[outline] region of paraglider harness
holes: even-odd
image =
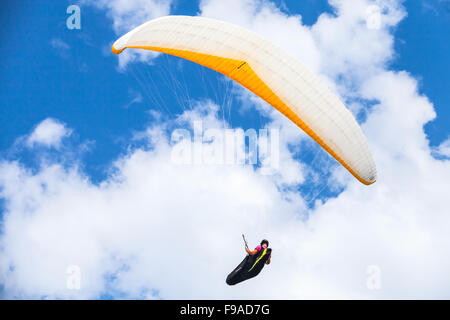
[[[256,276],[260,273],[269,257],[271,253],[271,248],[266,248],[261,250],[255,255],[248,254],[244,259],[227,277],[226,282],[229,285],[234,285],[243,281],[247,280]],[[242,235],[246,248],[248,248],[248,244],[246,240],[244,235]]]

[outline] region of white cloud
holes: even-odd
[[[171,150],[166,139],[159,138],[151,151],[136,150],[116,162],[116,174],[98,186],[93,185],[74,169],[66,171],[59,165],[45,166],[36,174],[29,172],[17,162],[4,162],[0,167],[1,196],[8,200],[1,246],[0,278],[8,297],[69,297],[96,298],[107,286],[133,297],[146,297],[156,288],[162,298],[201,297],[233,295],[224,285],[225,274],[241,259],[242,253],[233,248],[241,247],[240,232],[247,231],[253,235],[270,234],[269,225],[277,226],[279,219],[285,217],[295,222],[302,200],[295,195],[290,196],[279,192],[269,178],[258,174],[250,167],[211,165],[178,165],[171,162]],[[82,291],[71,291],[66,288],[66,268],[72,265],[80,266],[82,276]],[[206,121],[205,126],[223,123],[216,118],[218,107],[205,105],[201,111],[211,122]],[[160,127],[153,127],[148,137],[165,136]],[[195,120],[199,114],[195,112],[183,116],[181,121]],[[103,278],[108,274],[114,274],[115,280],[108,284]],[[242,230],[237,231],[233,240],[229,233],[239,225]],[[212,279],[213,289],[204,283],[204,279]]]
[[[437,155],[445,157],[450,158],[450,137],[449,137],[438,146],[434,151]]]
[[[47,118],[37,125],[33,132],[29,136],[27,140],[27,145],[31,147],[37,145],[41,145],[47,147],[52,147],[58,149],[60,146],[61,142],[64,137],[70,136],[72,131],[70,129],[66,128],[64,124],[56,120],[51,118]]]
[[[287,169],[274,177],[261,175],[250,167],[213,165],[176,165],[170,161],[170,147],[164,129],[173,123],[160,122],[145,133],[152,143],[150,150],[135,150],[116,161],[114,174],[100,185],[94,185],[78,171],[49,164],[33,174],[18,162],[3,162],[0,168],[0,192],[6,202],[1,242],[0,278],[6,297],[59,297],[96,298],[104,291],[141,298],[448,298],[450,293],[448,249],[450,245],[450,216],[447,203],[450,177],[450,161],[434,159],[423,126],[437,116],[430,101],[418,92],[417,83],[409,73],[386,70],[385,62],[392,58],[392,29],[406,13],[395,1],[377,1],[383,9],[382,28],[369,30],[363,20],[368,1],[352,1],[352,8],[344,1],[333,1],[337,16],[322,15],[312,28],[302,27],[300,16],[289,17],[267,1],[232,1],[211,0],[201,2],[201,14],[233,22],[263,33],[295,55],[315,71],[325,75],[342,96],[378,102],[367,110],[367,119],[363,126],[378,167],[379,180],[368,188],[355,180],[338,165],[324,184],[337,184],[344,189],[336,198],[317,201],[313,209],[306,209],[304,196],[290,186],[310,182],[304,175],[310,164],[296,162],[286,147],[304,138],[290,123],[275,112],[269,114],[274,120],[268,125],[281,129],[280,157]],[[240,233],[246,233],[251,246],[264,237],[269,239],[274,250],[272,262],[259,277],[234,287],[225,286],[225,277],[244,256]],[[207,101],[173,121],[180,126],[188,121],[203,119],[206,126],[217,127],[226,126],[217,115],[218,107]],[[68,265],[80,265],[82,274],[82,291],[70,291],[66,287]],[[380,290],[369,290],[367,268],[376,265],[382,273]],[[444,153],[448,143],[444,142],[439,149]],[[336,31],[336,40],[326,35]]]
[[[119,36],[121,36],[139,25],[152,19],[170,14],[170,11],[172,0],[88,0],[82,0],[83,4],[91,5],[106,11],[106,15],[112,20],[115,33]],[[151,61],[157,54],[153,52],[149,52],[144,50],[127,50],[118,56],[120,69],[125,68],[127,64],[133,61],[138,61],[151,63]]]
[[[112,19],[114,29],[116,33],[124,33],[149,20],[169,14],[172,0],[103,0],[97,1],[87,0],[83,0],[84,4],[94,5],[100,9],[105,10],[108,17]]]
[[[300,15],[290,16],[282,12],[272,3],[268,1],[248,0],[232,0],[226,1],[204,0],[200,2],[201,16],[218,19],[239,25],[254,31],[258,33],[267,39],[286,49],[289,53],[298,58],[306,65],[313,70],[317,70],[320,56],[309,27],[302,25]]]
[[[331,76],[343,75],[353,77],[355,81],[362,80],[385,64],[394,54],[393,47],[394,39],[390,31],[392,27],[398,24],[406,15],[400,1],[372,1],[368,0],[348,1],[334,0],[329,2],[334,6],[337,17],[323,13],[312,27],[312,32],[318,46],[324,67],[322,70]],[[380,24],[376,27],[370,27],[370,15],[375,15],[374,19],[378,19]],[[370,9],[374,6],[379,8],[378,12]]]

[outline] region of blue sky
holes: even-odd
[[[0,196],[2,228],[0,234],[0,280],[1,296],[12,298],[229,298],[407,298],[450,297],[450,283],[440,280],[450,265],[449,258],[437,263],[450,244],[445,226],[450,226],[445,195],[448,185],[450,149],[449,60],[450,2],[442,0],[422,1],[382,1],[354,0],[363,8],[372,3],[383,7],[384,25],[375,36],[356,22],[363,14],[346,6],[344,1],[291,1],[229,0],[229,10],[222,10],[220,0],[189,1],[129,1],[136,6],[121,12],[120,1],[6,1],[0,13],[2,24],[0,112]],[[230,21],[263,33],[260,22],[264,18],[276,30],[286,31],[285,26],[294,20],[292,33],[280,34],[280,43],[331,82],[357,118],[372,147],[381,178],[369,189],[350,179],[348,173],[311,140],[305,139],[288,121],[219,74],[194,63],[166,55],[152,56],[131,55],[125,63],[110,51],[112,43],[132,26],[158,16],[151,8],[151,3],[167,14],[200,15]],[[214,126],[225,120],[230,127],[248,129],[273,125],[281,128],[282,155],[286,165],[277,177],[262,177],[248,168],[175,168],[167,165],[167,135],[182,123],[182,119],[200,119]],[[276,242],[280,265],[275,264],[268,280],[282,296],[265,295],[256,282],[244,286],[241,293],[222,288],[222,275],[241,259],[242,253],[236,249],[243,231],[256,243],[263,234]],[[172,269],[166,262],[178,263],[189,258],[188,254],[175,259],[164,254],[185,239],[189,239],[192,257],[215,265],[214,270],[203,270],[212,280],[204,281],[200,274],[192,274],[201,283],[195,291],[184,278],[177,287],[168,275]],[[86,287],[77,293],[64,288],[66,273],[44,283],[37,280],[70,264],[78,265],[84,270]],[[383,290],[367,291],[361,283],[369,264],[384,270]],[[68,30],[66,8],[73,3],[81,7],[81,30]],[[326,40],[333,27],[342,30],[340,42],[332,43]],[[36,260],[35,252],[49,257],[29,270]],[[158,247],[152,255],[144,250],[146,242]],[[424,271],[436,275],[427,280],[418,280]],[[194,272],[197,264],[186,261],[187,270]],[[291,276],[290,284],[281,284],[284,276]],[[373,36],[375,40],[367,47],[366,39]],[[243,230],[231,235],[238,224]],[[302,244],[292,250],[292,243]]]
[[[79,142],[89,140],[95,141],[92,151],[84,155],[86,171],[94,181],[101,180],[112,159],[122,152],[124,147],[123,139],[128,140],[133,130],[142,130],[151,120],[147,113],[149,99],[125,108],[132,98],[131,90],[138,92],[141,88],[129,72],[117,73],[117,57],[106,50],[117,37],[111,27],[111,22],[102,11],[87,5],[82,6],[82,30],[67,30],[65,23],[67,18],[66,9],[70,1],[31,3],[9,1],[9,10],[2,10],[2,21],[5,21],[2,42],[5,49],[0,53],[2,62],[1,80],[4,86],[0,96],[3,105],[0,127],[0,150],[5,156],[18,136],[29,133],[37,123],[48,117],[59,119],[74,128]],[[441,1],[430,1],[430,8],[420,1],[409,1],[404,4],[409,15],[394,30],[396,58],[390,63],[393,70],[406,70],[420,79],[420,91],[431,99],[439,116],[424,127],[432,145],[438,145],[449,136],[448,125],[450,112],[447,106],[449,99],[448,83],[450,71],[446,52],[450,51],[448,37],[450,25],[448,5]],[[313,24],[323,12],[333,12],[327,1],[275,1],[283,11],[293,14],[301,14],[304,22],[309,25]],[[156,73],[152,73],[156,87],[151,88],[160,92],[171,112],[178,113],[182,111],[169,88]],[[217,84],[217,75],[189,62],[181,62],[176,58],[161,59],[160,63],[183,64],[185,76],[191,72],[203,72]],[[183,79],[183,83],[192,99],[207,98],[214,99],[213,95],[200,89],[196,82]],[[195,14],[198,10],[198,3],[178,1],[173,6],[173,14]],[[251,114],[247,114],[235,124],[252,127],[254,120]],[[51,45],[53,39],[59,39],[68,48],[56,48]],[[232,108],[238,108],[239,101],[233,100]],[[146,72],[154,71],[149,67]]]

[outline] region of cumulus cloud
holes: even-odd
[[[450,294],[448,275],[450,260],[448,256],[450,217],[446,202],[450,178],[450,161],[445,159],[434,158],[423,127],[437,116],[431,102],[419,92],[417,82],[408,72],[387,70],[387,63],[393,55],[392,29],[406,14],[400,3],[393,1],[352,1],[352,7],[345,1],[332,1],[336,15],[321,15],[316,24],[309,28],[302,25],[300,16],[288,16],[267,0],[226,1],[210,0],[200,2],[200,14],[236,23],[265,34],[323,76],[344,99],[359,98],[366,117],[362,125],[377,163],[379,180],[370,187],[363,186],[341,167],[333,165],[327,173],[316,176],[325,184],[313,192],[311,207],[307,203],[311,198],[295,188],[312,182],[304,173],[311,169],[309,162],[300,162],[291,146],[306,139],[285,119],[275,112],[267,111],[271,119],[267,126],[280,129],[280,158],[285,168],[272,175],[265,175],[252,166],[177,164],[172,161],[173,144],[167,129],[200,121],[207,127],[223,129],[230,126],[219,119],[217,106],[210,102],[199,103],[176,119],[161,122],[139,135],[149,140],[148,148],[134,149],[114,163],[111,176],[96,186],[78,169],[52,164],[33,172],[19,161],[3,161],[0,166],[0,195],[5,201],[0,248],[0,279],[5,297],[52,298],[99,298],[102,294],[134,298],[448,298]],[[274,250],[272,262],[257,279],[242,283],[239,288],[225,286],[225,277],[243,257],[240,233],[245,233],[253,246],[262,237],[268,238]],[[380,6],[381,26],[375,29],[368,28],[364,20],[368,5]],[[69,266],[78,266],[81,273],[81,290],[67,289]],[[330,190],[337,184],[340,190],[334,198],[317,197],[323,190]],[[242,94],[244,99],[258,105],[259,99]],[[373,276],[379,277],[378,286],[368,285]],[[444,154],[449,142],[444,142],[438,149]],[[326,35],[335,33],[337,40]],[[201,145],[215,142],[196,142]]]
[[[217,297],[224,295],[234,296],[224,285],[224,276],[242,256],[241,252],[230,250],[229,243],[240,247],[240,233],[232,240],[228,232],[237,226],[256,234],[272,234],[267,225],[278,225],[277,219],[284,217],[296,222],[301,207],[301,198],[280,193],[268,177],[257,173],[251,166],[233,165],[180,165],[172,161],[172,147],[162,124],[149,129],[148,138],[156,142],[150,150],[137,149],[115,162],[115,174],[99,185],[94,185],[74,168],[65,169],[57,164],[44,166],[36,175],[17,162],[3,162],[0,168],[1,196],[8,201],[1,243],[0,277],[8,297],[25,297],[43,298],[68,297],[96,298],[104,291],[124,294],[128,297],[146,298]],[[199,113],[205,115],[204,129],[222,124],[218,117],[217,106],[201,104],[196,111],[182,115],[177,122],[197,121]],[[69,290],[66,285],[69,266],[77,266],[82,271],[81,290]],[[205,277],[214,283],[215,289],[203,284]],[[218,251],[220,258],[216,261]],[[217,267],[211,268],[213,262]]]
[[[38,124],[30,135],[27,139],[27,145],[31,147],[38,145],[44,146],[50,148],[54,148],[59,149],[60,145],[63,138],[71,135],[72,130],[67,128],[64,124],[56,120],[51,118],[47,118]]]
[[[385,63],[391,59],[394,53],[393,48],[394,39],[390,30],[395,26],[405,17],[406,13],[399,1],[346,1],[334,0],[329,2],[333,7],[337,17],[323,13],[312,27],[312,32],[315,40],[320,49],[320,54],[325,66],[322,70],[332,76],[340,75],[353,77],[354,82],[360,81],[379,68],[383,68]]]

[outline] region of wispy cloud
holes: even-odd
[[[66,50],[70,50],[70,45],[65,42],[62,40],[57,38],[53,38],[50,42],[52,47],[56,49],[60,49],[65,51]]]

